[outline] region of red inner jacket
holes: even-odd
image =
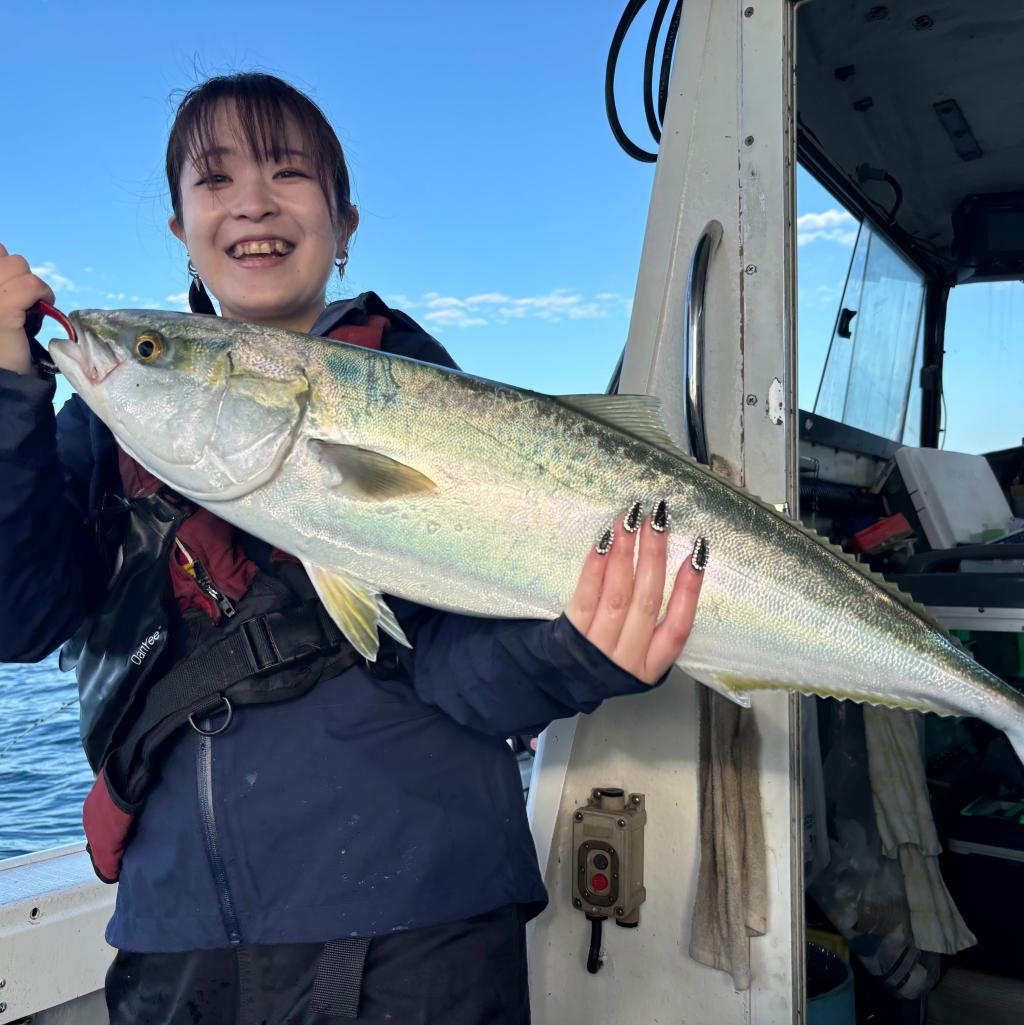
[[[183,521],[176,536],[191,558],[199,562],[216,589],[233,601],[238,601],[245,595],[257,570],[234,539],[234,527],[205,509],[200,508]],[[222,614],[216,602],[185,569],[187,558],[181,547],[176,545],[171,549],[169,570],[174,597],[180,609],[199,608],[218,623]],[[326,338],[380,350],[384,331],[390,328],[390,321],[382,315],[369,315],[365,324],[339,325],[327,334]],[[129,499],[151,495],[166,485],[119,448],[119,468],[125,495]],[[275,549],[271,558],[290,559],[289,555]]]

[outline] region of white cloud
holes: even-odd
[[[37,266],[30,267],[31,273],[43,279],[56,292],[69,292],[75,290],[75,285],[69,278],[57,272],[55,264],[49,261]]]
[[[453,297],[435,296],[435,297],[427,299],[426,307],[433,310],[452,308],[457,309],[465,308],[466,304],[464,301]]]
[[[188,300],[188,292],[184,291],[176,294],[165,296],[163,302],[164,306],[176,311],[190,312]]]
[[[799,247],[817,240],[832,241],[844,245],[853,245],[857,238],[859,223],[849,212],[837,209],[831,209],[818,213],[806,213],[797,218],[797,239]]]
[[[463,328],[475,326],[484,326],[489,322],[485,319],[471,316],[459,309],[453,308],[449,309],[438,309],[425,315],[424,320],[430,323],[442,326],[459,327]]]
[[[423,321],[439,326],[454,327],[484,326],[491,323],[502,324],[520,320],[533,319],[555,322],[566,320],[598,319],[630,312],[631,301],[616,293],[601,292],[591,298],[567,289],[555,289],[545,295],[513,296],[500,292],[481,292],[463,298],[429,291],[417,300],[401,297],[405,301],[400,304],[397,297],[392,297],[396,306],[411,308],[421,307],[430,311],[423,315]]]

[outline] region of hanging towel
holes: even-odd
[[[692,924],[689,953],[693,960],[730,973],[737,991],[749,989],[751,983],[750,938],[765,934],[767,914],[767,870],[758,773],[759,741],[754,713],[743,709],[709,689],[700,688],[700,798],[701,858]]]
[[[870,779],[877,825],[885,856],[898,860],[903,874],[915,942],[921,950],[952,954],[978,942],[963,920],[942,879],[937,858],[941,850],[928,795],[922,746],[921,716],[913,712],[878,708],[865,705],[864,716]]]

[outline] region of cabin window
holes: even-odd
[[[947,450],[981,454],[1022,445],[1024,418],[1021,413],[1024,396],[1024,371],[1021,359],[1021,346],[1024,341],[1024,283],[1017,281],[968,283],[952,289],[949,296],[944,337],[942,433],[939,444]]]
[[[915,444],[919,428],[910,405],[919,397],[914,367],[920,367],[925,286],[922,274],[864,222],[859,231],[838,311],[814,409],[817,414],[891,440]]]

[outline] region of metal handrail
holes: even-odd
[[[688,276],[685,300],[684,325],[686,390],[685,395],[686,425],[691,454],[700,462],[707,464],[709,460],[708,447],[703,410],[704,331],[704,306],[710,259],[722,239],[723,227],[717,220],[711,220],[705,227],[694,249]]]

